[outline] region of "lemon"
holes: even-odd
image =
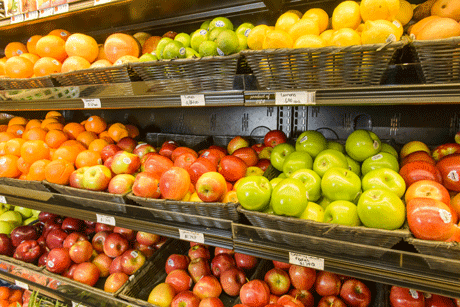
[[[300,18],[297,14],[290,12],[286,12],[279,17],[275,25],[275,29],[287,32],[289,32],[290,28],[298,21],[300,20]]]
[[[288,33],[295,42],[299,37],[309,34],[319,35],[320,33],[319,25],[318,24],[315,20],[311,19],[301,19],[293,25],[290,29]]]
[[[404,32],[404,29],[402,24],[399,20],[395,19],[392,22],[392,24],[396,27],[397,31],[397,35],[396,35],[398,39],[399,40],[402,36]]]
[[[331,45],[336,46],[342,47],[356,45],[361,45],[361,38],[359,34],[354,30],[350,28],[343,28],[334,32],[331,38]]]
[[[224,30],[218,35],[216,40],[217,46],[217,50],[220,55],[229,55],[237,51],[239,46],[239,40],[237,35],[234,31],[230,30]]]
[[[268,31],[265,37],[263,44],[263,49],[269,49],[288,48],[292,48],[294,42],[293,40],[287,32],[279,30],[275,30],[271,31]]]
[[[201,44],[203,42],[209,39],[209,33],[207,30],[203,29],[198,29],[198,30],[194,32],[191,36],[191,48],[198,52],[199,51],[199,47]]]
[[[396,41],[400,39],[399,31],[394,24],[387,20],[376,20],[374,21],[366,21],[365,24],[364,29],[361,35],[361,39],[363,44],[376,44],[385,43],[388,41]]]
[[[224,17],[216,17],[210,22],[209,27],[209,31],[211,31],[215,28],[218,27],[226,29],[233,30],[233,25],[231,21],[228,18]]]
[[[324,47],[326,46],[326,42],[318,35],[308,34],[298,38],[295,42],[293,47],[296,48],[317,48]]]
[[[318,8],[313,8],[308,10],[307,10],[303,16],[302,15],[302,19],[309,18],[317,21],[321,33],[327,29],[329,25],[329,17],[327,13],[327,12],[322,9]]]
[[[250,31],[250,32],[247,39],[247,44],[250,49],[255,50],[261,50],[262,48],[266,33],[269,29],[270,28],[266,25],[259,25],[255,27]]]
[[[287,13],[292,13],[296,14],[299,18],[302,18],[302,13],[300,11],[296,10],[288,10]]]
[[[325,42],[325,46],[331,46],[332,44],[331,42],[333,34],[335,31],[331,29],[330,29],[321,33],[320,36],[324,41]]]
[[[364,23],[361,23],[356,30],[357,33],[361,35],[361,34],[364,29]]]
[[[393,20],[399,12],[400,6],[400,0],[362,0],[360,4],[360,10],[363,21],[374,20]]]
[[[213,56],[217,56],[219,55],[217,49],[217,43],[212,41],[207,40],[207,41],[202,42],[199,47],[199,55],[202,57]]]
[[[353,1],[344,1],[337,6],[334,10],[332,16],[332,29],[337,30],[343,28],[350,28],[354,30],[358,27],[361,22],[360,8],[359,4]]]
[[[407,24],[412,19],[413,15],[413,9],[412,4],[405,0],[400,0],[400,8],[398,13],[395,18],[396,19],[400,21],[403,26]]]

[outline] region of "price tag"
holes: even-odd
[[[95,0],[94,3],[94,5],[99,5],[109,3],[113,1],[111,0]]]
[[[205,234],[196,232],[180,229],[179,228],[180,239],[183,240],[195,242],[204,244],[204,235]]]
[[[29,285],[27,283],[17,280],[15,280],[15,285],[26,290],[29,290]]]
[[[14,24],[19,23],[24,21],[24,15],[22,14],[18,14],[20,15],[15,15],[11,16],[11,24]]]
[[[181,106],[205,106],[205,99],[204,95],[200,94],[201,95],[181,95]]]
[[[320,270],[324,270],[324,259],[300,254],[291,252],[289,252],[289,263],[302,266]]]
[[[69,4],[67,3],[63,4],[62,4],[54,7],[54,14],[58,14],[65,13],[69,11]]]
[[[37,19],[39,16],[39,12],[37,11],[31,11],[33,12],[28,12],[24,13],[24,20],[27,21]]]
[[[84,108],[101,108],[101,103],[100,99],[96,99],[98,98],[94,99],[82,99],[84,106]]]
[[[98,223],[102,223],[108,225],[115,226],[116,224],[115,217],[111,216],[102,215],[100,214],[96,214],[97,220]]]
[[[0,195],[0,203],[4,204],[8,204],[7,203],[6,197],[2,195],[1,197]]]
[[[43,9],[39,11],[39,18],[42,18],[52,16],[54,13],[54,8],[53,7],[49,8]]]
[[[273,94],[266,93],[262,94],[263,93],[259,93],[255,94],[245,95],[245,101],[247,101],[253,104],[260,105],[262,105],[268,103],[269,101],[270,100],[275,98]]]
[[[275,95],[275,104],[278,105],[315,105],[316,97],[316,92],[277,92]]]

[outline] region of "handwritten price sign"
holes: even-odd
[[[324,270],[324,259],[306,255],[290,252],[289,253],[289,263],[296,265],[298,265],[315,269],[320,270]]]

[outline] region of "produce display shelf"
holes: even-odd
[[[333,253],[320,249],[312,249],[308,243],[313,241],[328,245],[334,240],[324,238],[314,237],[287,232],[266,229],[240,224],[233,224],[233,236],[234,248],[236,252],[251,254],[258,257],[286,262],[296,263],[300,258],[302,263],[307,266],[316,267],[323,265],[325,270],[331,272],[382,283],[399,286],[456,298],[460,298],[460,273],[455,271],[445,272],[430,269],[426,261],[427,258],[441,260],[448,266],[460,261],[418,254],[414,251],[406,251],[402,249],[389,249],[370,246],[365,246],[369,251],[373,251],[381,257],[365,257]],[[296,247],[283,242],[264,239],[258,234],[262,232],[269,232],[274,237],[295,240],[299,243]],[[364,245],[342,241],[343,249],[355,249]]]

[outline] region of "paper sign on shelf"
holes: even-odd
[[[205,99],[204,95],[200,94],[201,95],[181,95],[181,106],[205,106]]]
[[[54,7],[54,14],[59,14],[69,12],[69,4],[67,3],[63,4],[62,4]]]
[[[324,270],[324,259],[322,258],[315,257],[296,253],[290,252],[289,253],[289,263],[319,270]]]
[[[11,20],[10,18],[11,24],[14,24],[19,23],[24,21],[24,14],[17,14],[19,15],[15,15],[11,16]]]
[[[17,280],[15,280],[15,285],[23,289],[28,290],[29,290],[29,285],[27,283]]]
[[[84,108],[101,108],[101,103],[100,99],[96,98],[94,99],[82,99],[84,106]]]
[[[104,215],[98,214],[96,214],[97,222],[100,223],[112,226],[116,226],[116,224],[115,217],[111,216]]]
[[[180,229],[179,228],[180,239],[183,240],[195,242],[204,244],[204,234],[202,233],[191,231]]]
[[[52,7],[50,8],[43,9],[39,11],[39,18],[43,18],[45,17],[52,16],[54,13],[54,8]]]
[[[314,105],[316,100],[316,92],[304,92],[300,91],[298,92],[276,92],[275,97],[275,104],[278,105]]]
[[[39,12],[37,11],[31,11],[33,12],[28,12],[24,13],[24,20],[27,21],[37,19],[39,16]]]

